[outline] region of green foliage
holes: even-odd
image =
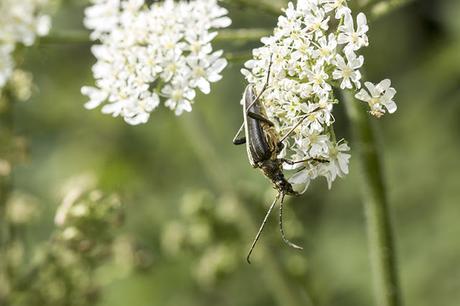
[[[115,229],[121,225],[121,204],[117,197],[105,195],[100,190],[88,190],[73,182],[72,189],[67,191],[67,195],[58,210],[55,220],[58,227],[47,242],[42,243],[28,255],[24,243],[24,236],[20,233],[27,231],[27,220],[18,218],[17,215],[28,216],[33,207],[24,207],[30,205],[31,199],[9,201],[7,208],[10,225],[8,243],[3,245],[2,262],[0,273],[0,279],[4,279],[4,283],[0,283],[1,292],[0,299],[9,305],[70,305],[74,306],[95,305],[99,299],[100,288],[95,276],[95,270],[109,259],[112,253],[112,245],[116,233]],[[25,258],[26,254],[33,258],[32,263],[27,262],[32,258]]]
[[[13,103],[14,128],[1,119],[0,154],[0,170],[1,182],[9,186],[10,170],[14,168],[14,194],[9,194],[10,213],[29,211],[31,217],[14,225],[15,238],[2,253],[11,263],[6,274],[0,274],[0,305],[162,305],[372,305],[372,290],[363,212],[360,200],[357,155],[353,148],[350,174],[328,191],[325,182],[315,182],[304,196],[286,202],[287,236],[305,247],[303,253],[287,249],[279,237],[276,219],[272,216],[256,251],[253,266],[245,263],[246,252],[271,198],[270,182],[249,166],[244,148],[232,147],[231,140],[241,122],[240,99],[244,83],[239,71],[242,63],[234,62],[225,71],[223,81],[213,85],[212,94],[198,96],[193,112],[177,118],[167,110],[158,108],[147,125],[130,127],[121,120],[83,109],[85,98],[78,93],[81,86],[90,82],[93,59],[87,43],[43,44],[21,51],[24,60],[21,67],[33,73],[35,86],[30,101]],[[375,122],[382,148],[391,213],[394,218],[396,244],[405,304],[421,306],[457,306],[460,296],[458,259],[460,255],[458,214],[460,167],[457,161],[460,150],[458,118],[460,114],[459,98],[460,8],[455,0],[438,1],[417,1],[371,22],[372,50],[366,50],[367,78],[375,81],[389,76],[397,88],[398,113]],[[72,176],[89,172],[94,173],[105,196],[91,188],[71,203],[77,213],[70,216],[64,225],[54,226],[53,221],[60,200],[59,187]],[[229,6],[235,27],[272,27],[276,19],[269,13]],[[54,28],[80,30],[84,2],[79,1],[63,2],[54,19]],[[259,43],[220,42],[225,50],[249,50]],[[344,118],[336,129],[339,137],[348,136],[349,129]],[[113,192],[123,195],[124,209],[109,195]],[[344,117],[344,110],[339,108],[336,118]],[[1,217],[6,216],[6,208],[1,207]],[[125,223],[121,230],[118,225],[124,217]]]

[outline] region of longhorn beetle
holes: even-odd
[[[271,180],[274,188],[278,193],[268,210],[264,218],[248,253],[246,259],[250,264],[250,257],[257,242],[263,230],[268,218],[276,203],[280,198],[279,226],[282,239],[289,246],[296,249],[303,249],[303,248],[289,241],[284,234],[282,212],[283,214],[283,204],[285,195],[299,196],[285,177],[283,171],[283,163],[293,164],[313,160],[320,162],[326,162],[326,160],[318,159],[308,159],[295,162],[277,157],[284,147],[283,142],[303,121],[308,115],[302,116],[299,122],[292,127],[281,139],[275,129],[273,122],[267,118],[265,108],[260,101],[262,95],[268,86],[272,61],[270,60],[270,64],[268,68],[266,81],[261,91],[257,95],[254,85],[250,84],[246,87],[243,96],[243,117],[244,121],[233,139],[233,144],[237,145],[246,144],[246,146],[249,162],[252,167],[261,169],[265,176]],[[245,137],[237,138],[244,128],[245,133]]]

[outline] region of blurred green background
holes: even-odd
[[[120,254],[97,269],[94,275],[102,288],[98,306],[146,305],[308,305],[312,300],[315,305],[373,305],[372,287],[364,218],[360,194],[360,171],[343,103],[336,108],[336,132],[351,142],[352,152],[350,175],[335,182],[330,191],[324,180],[315,181],[304,196],[287,200],[286,218],[288,235],[306,249],[300,252],[286,248],[279,237],[276,217],[272,217],[256,250],[252,266],[245,262],[246,251],[274,193],[268,180],[249,166],[244,147],[233,147],[231,140],[241,121],[240,99],[245,83],[239,71],[243,62],[233,62],[225,69],[223,81],[213,85],[211,95],[198,95],[192,113],[177,117],[164,107],[159,107],[144,126],[129,126],[123,120],[83,109],[85,98],[80,93],[80,86],[93,84],[90,67],[95,61],[87,43],[49,44],[42,43],[25,51],[23,68],[33,72],[36,89],[30,101],[17,104],[14,111],[15,132],[28,140],[28,160],[16,168],[14,176],[15,192],[31,195],[39,205],[41,214],[29,227],[26,236],[30,250],[47,240],[54,227],[54,214],[62,198],[58,191],[69,178],[88,173],[97,177],[102,189],[119,193],[125,206],[125,225],[118,230],[117,235],[136,244],[143,252],[140,260],[137,252],[129,263],[121,243]],[[373,118],[381,145],[395,234],[403,297],[406,305],[429,306],[434,305],[457,306],[460,300],[460,162],[460,0],[416,1],[370,23],[370,47],[365,50],[367,79],[375,82],[388,76],[397,90],[398,111],[379,120]],[[53,30],[82,30],[83,4],[77,1],[63,3],[53,18]],[[277,18],[263,12],[229,6],[234,28],[273,27]],[[257,42],[241,44],[235,42],[215,47],[229,51],[245,51],[257,46]]]

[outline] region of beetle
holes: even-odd
[[[323,162],[325,160],[317,159],[309,159],[294,162],[283,158],[277,158],[284,146],[283,142],[303,121],[308,115],[302,116],[299,122],[292,127],[285,136],[280,138],[274,127],[274,123],[267,118],[265,108],[260,99],[262,95],[268,86],[270,74],[271,60],[268,69],[266,82],[258,95],[254,86],[250,84],[245,88],[242,101],[243,107],[243,123],[233,139],[233,144],[237,145],[246,144],[247,153],[249,161],[252,167],[261,169],[265,176],[271,180],[274,188],[278,193],[273,202],[270,206],[251,246],[246,259],[250,264],[250,257],[271,212],[280,198],[279,226],[282,239],[288,246],[301,250],[303,248],[289,241],[284,234],[282,217],[283,205],[285,195],[299,196],[285,177],[283,171],[283,163],[293,164],[313,160]],[[244,128],[245,137],[238,138]]]

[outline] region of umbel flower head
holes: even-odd
[[[273,121],[279,134],[284,135],[293,128],[296,127],[286,140],[282,156],[294,161],[305,161],[285,168],[298,171],[289,179],[292,184],[303,184],[306,190],[310,181],[320,176],[327,178],[329,189],[336,177],[341,177],[348,173],[349,147],[345,141],[336,139],[333,127],[334,119],[332,113],[334,105],[338,103],[333,88],[347,89],[356,93],[356,98],[369,104],[371,114],[379,117],[387,111],[392,114],[396,109],[396,105],[392,99],[396,92],[390,85],[391,81],[387,79],[374,86],[370,81],[365,83],[367,90],[361,88],[362,75],[360,70],[364,62],[364,57],[358,53],[361,48],[368,46],[368,27],[365,13],[359,13],[355,18],[345,0],[298,0],[296,5],[289,3],[284,15],[279,17],[277,26],[272,36],[262,38],[263,46],[253,51],[253,59],[246,62],[242,72],[248,82],[253,84],[260,91],[266,82],[268,73],[267,68],[271,66],[267,90],[263,94],[261,98],[266,108],[269,119]]]
[[[95,188],[96,183],[93,176],[89,175],[84,175],[73,178],[66,183],[63,189],[65,195],[61,204],[56,211],[55,219],[55,223],[58,227],[56,238],[69,248],[90,257],[97,257],[104,256],[109,253],[110,246],[114,238],[113,231],[123,223],[123,206],[118,196],[114,194],[107,194]]]
[[[17,44],[22,44],[26,46],[30,46],[34,43],[37,36],[43,36],[48,34],[51,24],[49,16],[42,12],[49,0],[1,0],[0,5],[0,89],[4,87],[13,73],[15,65],[12,54]]]
[[[232,22],[226,16],[227,10],[219,6],[216,0],[201,0],[176,2],[168,0],[148,6],[143,0],[92,0],[93,5],[86,10],[84,24],[92,31],[91,38],[102,43],[93,47],[92,52],[98,60],[92,69],[96,84],[95,88],[86,86],[80,91],[90,99],[84,106],[90,110],[103,104],[102,112],[116,116],[122,116],[127,123],[135,125],[147,122],[152,111],[162,102],[177,115],[191,111],[197,89],[207,95],[210,91],[210,84],[221,79],[220,74],[228,63],[222,56],[223,51],[213,51],[211,42],[218,33],[211,30],[226,27]]]

